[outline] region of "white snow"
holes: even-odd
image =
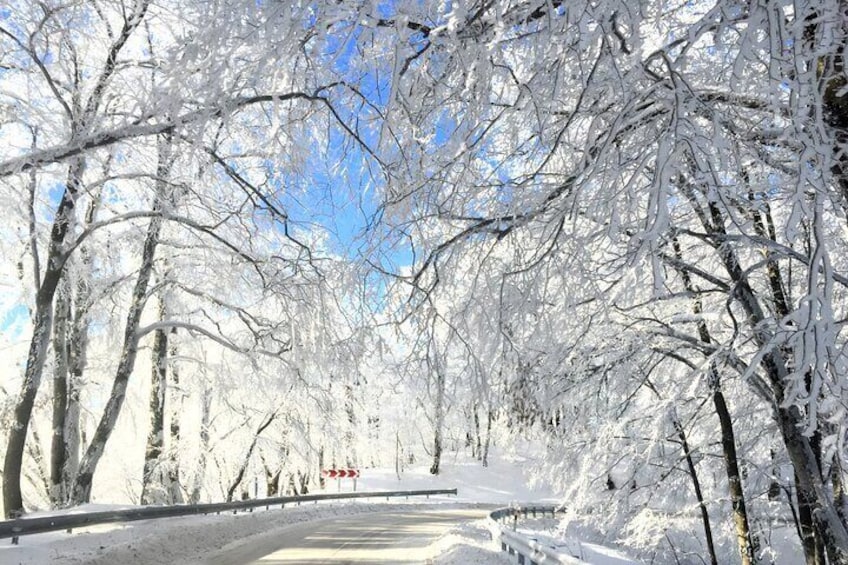
[[[480,462],[468,457],[451,453],[442,460],[439,476],[430,475],[428,465],[419,465],[403,470],[400,480],[393,469],[364,469],[356,486],[361,490],[391,490],[457,488],[459,493],[452,500],[472,502],[495,503],[506,505],[518,502],[548,502],[553,504],[561,501],[551,489],[542,487],[535,488],[531,486],[532,478],[525,468],[529,466],[529,461],[513,457],[507,458],[493,454],[489,466],[484,468]],[[342,481],[342,490],[350,490],[352,483]],[[328,490],[336,489],[336,484],[328,484]]]
[[[441,537],[435,545],[440,550],[438,557],[433,560],[433,565],[463,565],[507,563],[514,563],[506,554],[500,551],[496,541],[493,541],[486,519],[465,524],[458,525],[445,535]]]
[[[150,564],[185,565],[198,562],[204,555],[214,553],[231,544],[243,543],[246,538],[262,535],[290,524],[352,514],[408,508],[409,503],[351,501],[344,503],[305,503],[301,506],[288,506],[284,509],[257,510],[252,513],[227,514],[196,517],[182,517],[140,521],[123,524],[109,524],[76,530],[71,534],[60,532],[26,536],[17,547],[10,544],[0,546],[0,564],[40,565],[46,563],[65,565],[84,563],[108,565],[119,563],[123,565]]]
[[[408,508],[412,504],[422,508],[472,505],[476,503],[507,505],[529,501],[555,503],[557,499],[550,490],[529,488],[523,462],[493,457],[491,465],[485,468],[477,461],[460,457],[448,457],[444,462],[439,476],[430,475],[426,464],[404,470],[399,480],[394,469],[362,469],[362,476],[357,482],[357,491],[407,490],[457,488],[458,496],[413,497],[409,499],[369,499],[346,502],[304,503],[300,506],[287,505],[285,509],[258,509],[253,512],[139,521],[122,524],[108,524],[78,529],[72,533],[58,532],[22,537],[19,546],[0,544],[0,563],[31,565],[47,563],[66,565],[83,563],[135,565],[139,564],[188,565],[230,546],[241,544],[251,537],[268,535],[275,530],[294,523],[352,514]],[[513,563],[492,538],[491,523],[486,520],[458,524],[433,544],[434,565]],[[612,549],[577,541],[589,562],[599,565],[630,565],[635,563]],[[553,535],[553,525],[540,520],[523,522],[524,532],[535,537]],[[353,483],[350,479],[339,482],[328,480],[325,492],[353,491]],[[66,512],[92,512],[128,507],[124,505],[92,505],[75,508]],[[54,514],[60,512],[39,512],[32,516]]]
[[[556,534],[556,527],[557,521],[550,519],[547,524],[531,523],[522,523],[518,529],[518,533],[547,546],[556,547],[560,553],[566,554],[595,565],[640,565],[641,562],[630,558],[621,551],[613,548],[592,543],[573,537],[561,537]]]

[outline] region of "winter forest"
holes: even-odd
[[[848,563],[848,338],[848,75],[845,68],[848,5],[842,0],[311,0],[1,0],[0,5],[0,442],[3,515],[103,501],[148,504],[230,500],[258,495],[318,490],[325,466],[394,467],[424,462],[438,475],[443,454],[465,449],[486,466],[490,453],[538,449],[533,475],[557,488],[569,510],[655,562],[771,563],[776,554],[769,534],[776,523],[788,524],[809,564]]]

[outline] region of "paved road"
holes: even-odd
[[[417,511],[408,510],[362,514],[296,524],[220,554],[213,559],[206,561],[206,565],[236,565],[349,564],[353,565],[426,563],[427,559],[438,553],[432,545],[439,537],[457,523],[485,517],[488,511],[481,509],[454,509]]]

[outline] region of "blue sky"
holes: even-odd
[[[304,174],[297,177],[275,170],[276,179],[272,182],[285,183],[295,189],[283,191],[282,203],[294,224],[307,228],[318,223],[327,233],[330,252],[355,260],[365,248],[364,231],[379,210],[379,187],[374,184],[382,181],[381,177],[372,178],[369,171],[378,171],[378,166],[370,155],[339,128],[331,128],[325,147],[313,146],[311,150],[313,154]],[[367,55],[359,51],[364,42],[361,29],[351,34],[339,33],[339,44],[330,44],[327,60],[331,60],[335,71],[357,85],[364,96],[375,106],[385,109],[391,85],[390,61],[379,70],[368,60],[365,65],[353,64],[354,60]],[[48,226],[64,188],[61,183],[54,183],[41,196],[47,200],[42,208],[41,226]],[[29,317],[26,307],[19,304],[0,312],[0,330],[11,329]],[[412,260],[411,250],[387,247],[381,250],[382,260],[392,264],[386,267],[393,269],[409,265]],[[435,144],[445,143],[456,124],[450,115],[444,115],[436,131]],[[377,130],[364,127],[357,132],[370,147],[378,145]],[[384,2],[377,5],[379,17],[392,17],[394,13],[394,2]],[[342,118],[349,124],[355,124],[353,111],[337,106]],[[8,21],[12,14],[5,9],[0,9],[0,19]],[[345,95],[341,92],[332,92],[332,96]],[[394,33],[393,29],[384,29],[385,33]]]

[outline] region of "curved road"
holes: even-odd
[[[483,509],[416,510],[411,508],[407,511],[397,511],[370,513],[314,521],[292,525],[239,546],[225,551],[206,561],[206,565],[229,565],[356,564],[395,564],[424,563],[439,552],[432,545],[438,538],[459,522],[484,518],[488,511]]]

